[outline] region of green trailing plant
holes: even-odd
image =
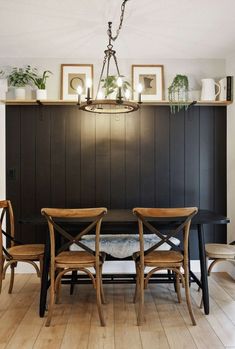
[[[39,75],[36,68],[35,67],[33,71],[29,76],[29,78],[38,89],[46,89],[46,82],[49,77],[52,73],[52,72],[48,70],[43,72],[42,76]]]
[[[176,75],[168,89],[168,98],[170,103],[171,113],[175,113],[174,114],[184,108],[187,110],[187,109],[189,105],[188,101],[188,97],[189,85],[188,78],[186,75],[182,75],[178,74],[179,75]]]
[[[117,78],[119,77],[115,75],[110,75],[100,81],[103,82],[102,88],[104,89],[105,98],[106,97],[112,94],[113,92],[118,93]],[[125,91],[129,89],[130,90],[132,89],[130,84],[128,81],[124,80],[122,82],[122,89],[125,94]],[[123,76],[119,76],[122,78],[123,78]]]
[[[30,83],[30,76],[34,73],[34,69],[32,69],[30,65],[28,65],[24,68],[20,68],[14,67],[11,72],[8,76],[8,81],[10,86],[19,87],[24,87]]]

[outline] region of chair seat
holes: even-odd
[[[177,251],[154,251],[145,256],[144,261],[145,261],[145,265],[149,265],[149,264],[153,265],[157,264],[156,265],[164,263],[165,264],[171,264],[171,265],[176,263],[177,264],[182,262],[183,260],[183,254]],[[139,256],[139,253],[135,253],[133,256],[133,257],[135,260],[138,254]]]
[[[44,245],[42,244],[27,244],[23,245],[19,245],[8,248],[8,253],[15,259],[19,258],[26,259],[31,259],[36,258],[44,254]]]
[[[55,257],[55,260],[57,264],[63,264],[67,265],[72,264],[77,265],[82,264],[80,265],[85,265],[89,264],[94,265],[95,263],[95,256],[94,256],[89,253],[85,251],[65,251],[63,252],[62,252]]]
[[[235,257],[235,245],[219,244],[210,243],[205,245],[206,255],[210,258],[215,258],[234,259]]]

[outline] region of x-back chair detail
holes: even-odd
[[[50,326],[55,300],[58,301],[59,297],[61,281],[63,275],[69,272],[81,271],[85,273],[91,278],[93,286],[96,290],[96,299],[101,325],[105,327],[105,323],[101,303],[104,303],[104,295],[102,283],[102,268],[105,258],[105,253],[99,252],[99,241],[102,218],[107,212],[106,208],[100,207],[102,208],[67,209],[51,208],[44,208],[40,211],[46,218],[48,223],[50,236],[50,299],[46,326]],[[62,219],[64,224],[65,220],[68,224],[74,219],[88,221],[85,228],[80,231],[76,236],[72,236],[64,227],[62,227],[58,219]],[[93,231],[95,228],[95,252],[82,243],[82,238],[83,236]],[[70,246],[75,243],[84,250],[80,251],[72,251],[68,250]],[[68,241],[58,247],[56,245],[56,236]],[[95,268],[95,276],[91,271],[86,268]]]
[[[191,220],[198,210],[196,207],[187,207],[183,208],[134,208],[133,212],[138,218],[138,223],[140,243],[140,250],[132,255],[135,262],[136,270],[136,287],[134,299],[135,303],[139,298],[139,305],[137,321],[139,326],[143,321],[144,294],[144,290],[147,286],[150,278],[155,271],[166,270],[170,270],[174,272],[176,276],[176,289],[179,303],[181,302],[180,285],[180,279],[185,289],[186,300],[189,312],[193,325],[196,325],[196,323],[191,303],[189,285],[189,276],[188,243]],[[160,241],[147,250],[144,250],[144,232],[147,231],[156,234],[160,239]],[[169,239],[176,236],[183,231],[183,251]],[[173,249],[169,251],[155,250],[164,243],[167,243]],[[151,267],[152,269],[145,275],[145,267]],[[164,227],[164,224],[166,224],[164,232],[159,231]],[[184,273],[181,272],[183,268]]]
[[[15,235],[14,216],[12,206],[10,200],[2,200],[0,203],[1,216],[0,217],[0,291],[1,293],[2,281],[5,277],[6,271],[9,266],[11,267],[11,274],[9,288],[8,292],[11,293],[13,288],[14,278],[14,272],[17,262],[25,262],[31,264],[35,269],[38,276],[40,278],[42,269],[44,250],[44,244],[23,244],[15,239]],[[3,222],[5,217],[9,219],[9,228],[10,234],[6,233],[3,229]],[[3,244],[3,235],[11,241],[11,248],[5,248]],[[39,261],[40,267],[38,268],[36,262]]]

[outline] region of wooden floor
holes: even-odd
[[[235,348],[235,283],[226,273],[215,273],[209,280],[211,313],[206,317],[198,307],[200,300],[200,295],[197,291],[195,286],[192,286],[192,295],[197,325],[192,327],[185,303],[177,304],[175,293],[170,285],[150,285],[145,298],[145,323],[140,328],[136,324],[136,314],[135,307],[132,302],[134,285],[105,285],[105,292],[108,303],[105,307],[105,315],[107,324],[105,328],[100,327],[93,290],[90,285],[77,285],[75,294],[70,297],[68,286],[63,286],[62,303],[56,306],[50,329],[44,326],[45,320],[38,317],[39,280],[33,275],[17,275],[12,296],[7,294],[8,279],[4,281],[3,290],[0,296],[0,349],[5,348],[12,349],[67,348],[71,349],[75,348],[136,349],[141,348],[150,349],[185,348],[189,349],[198,348],[208,349],[227,348]]]

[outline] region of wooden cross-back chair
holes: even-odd
[[[14,216],[12,206],[10,200],[2,200],[0,203],[0,209],[1,213],[0,218],[0,293],[2,286],[2,281],[5,277],[6,271],[9,266],[11,267],[11,273],[10,282],[9,286],[8,293],[12,293],[13,286],[14,280],[14,272],[17,262],[23,262],[31,264],[35,269],[38,276],[40,278],[42,268],[44,252],[44,244],[23,244],[15,239],[15,235]],[[3,226],[3,222],[5,218],[9,221],[9,234],[4,231]],[[3,246],[3,236],[10,240],[10,247],[8,248]],[[39,261],[39,269],[35,262]]]
[[[163,270],[173,271],[176,276],[176,289],[179,303],[181,302],[180,285],[180,279],[185,289],[186,300],[189,312],[193,325],[196,325],[196,323],[191,304],[189,285],[189,276],[188,243],[191,220],[198,210],[195,206],[191,208],[134,208],[133,212],[138,218],[138,223],[140,243],[140,250],[132,255],[135,262],[136,270],[136,287],[134,299],[135,303],[139,298],[139,306],[137,320],[139,326],[143,320],[144,294],[144,290],[147,286],[150,278],[156,271]],[[156,234],[160,239],[160,241],[147,250],[144,250],[144,232]],[[183,251],[171,241],[171,237],[175,237],[183,230]],[[166,242],[170,246],[171,250],[158,250],[156,249]],[[152,269],[145,275],[145,267],[151,267]],[[156,228],[156,224],[164,229]],[[183,268],[184,273],[181,272]],[[162,233],[159,229],[163,231]]]
[[[208,274],[209,276],[213,268],[218,262],[229,261],[235,261],[235,246],[232,244],[211,243],[206,243],[205,246],[206,255],[208,259],[212,260],[212,262],[209,267],[208,270]]]
[[[105,322],[101,303],[104,303],[104,295],[102,283],[102,268],[105,258],[105,253],[99,251],[99,243],[101,224],[103,216],[107,213],[107,208],[100,208],[74,209],[44,208],[40,211],[46,218],[48,223],[50,236],[50,279],[51,283],[50,288],[50,299],[46,326],[50,326],[54,304],[59,299],[61,280],[64,274],[68,273],[68,272],[81,271],[87,274],[91,279],[96,292],[96,299],[101,325],[105,327]],[[85,219],[87,223],[86,228],[82,229],[76,236],[72,236],[64,227],[64,222],[69,223],[72,219],[83,220]],[[81,239],[84,235],[93,231],[95,228],[95,252],[83,244]],[[72,251],[68,250],[70,246],[75,243],[84,250],[80,251]],[[56,237],[58,241],[58,237],[62,239],[65,243],[57,248],[56,243]],[[95,269],[95,275],[87,268],[91,268],[91,267]],[[61,225],[58,219],[63,219],[63,228]]]

